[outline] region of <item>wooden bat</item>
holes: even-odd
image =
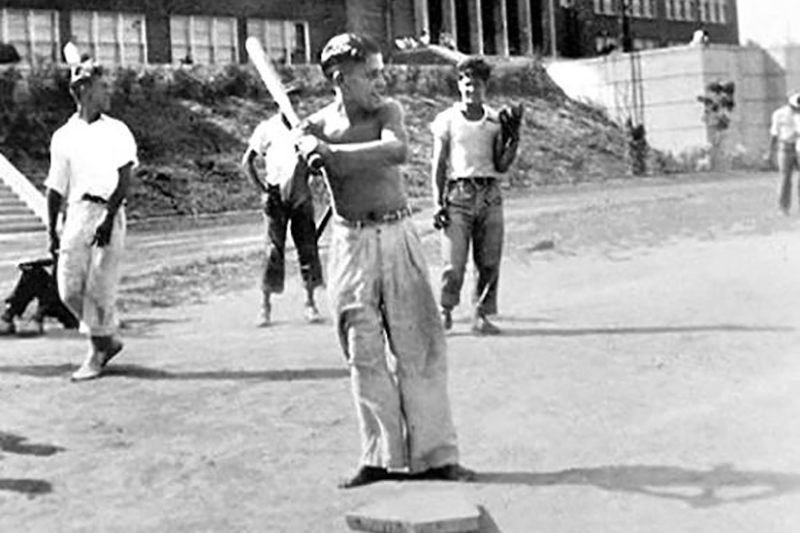
[[[253,37],[248,37],[245,44],[246,49],[250,58],[263,81],[267,89],[291,128],[294,128],[300,125],[300,120],[293,107],[279,75],[257,38]]]
[[[277,71],[257,38],[251,36],[246,39],[245,46],[249,56],[271,96],[277,105],[286,125],[291,129],[298,127],[302,123],[295,111],[287,92]],[[316,172],[323,171],[323,161],[321,155],[312,153],[306,161],[310,169]],[[324,231],[326,225],[332,214],[332,208],[329,206],[317,226],[316,235],[317,241]]]

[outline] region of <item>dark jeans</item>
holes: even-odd
[[[79,324],[77,319],[62,302],[59,296],[55,280],[55,273],[51,274],[46,268],[54,263],[49,259],[19,264],[22,274],[11,294],[6,300],[7,305],[2,318],[9,321],[22,315],[33,300],[38,300],[38,308],[34,317],[35,321],[42,322],[46,316],[50,316],[60,321],[64,327],[72,329],[77,328]]]
[[[477,280],[473,295],[473,299],[477,313],[486,315],[497,314],[497,297],[504,232],[502,195],[498,180],[481,180],[477,183],[467,180],[449,181],[447,197],[450,223],[443,233],[442,240],[442,255],[444,262],[444,268],[442,273],[441,306],[450,309],[459,304],[470,247],[477,272]]]
[[[779,171],[782,177],[780,188],[779,204],[783,209],[787,210],[791,207],[792,184],[794,172],[800,169],[797,152],[794,143],[781,143],[778,153],[778,161]]]
[[[287,231],[291,231],[292,238],[297,250],[301,276],[306,290],[310,290],[322,285],[323,281],[322,270],[317,244],[313,202],[310,200],[296,207],[287,205],[279,197],[279,193],[272,192],[266,202],[265,213],[267,239],[266,244],[266,258],[261,290],[271,293],[283,293],[285,281],[285,254]]]

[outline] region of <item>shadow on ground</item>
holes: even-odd
[[[0,491],[16,492],[28,495],[31,498],[52,492],[52,484],[46,481],[33,479],[8,479],[0,478]]]
[[[9,433],[0,432],[0,452],[15,454],[45,457],[53,455],[65,449],[54,445],[27,443],[27,438]],[[33,497],[52,492],[52,485],[48,482],[43,480],[29,479],[12,479],[0,478],[0,491],[16,492]]]
[[[46,444],[30,444],[26,443],[28,438],[8,433],[0,432],[0,452],[3,452],[26,455],[45,456],[50,456],[64,450],[60,447]]]
[[[784,333],[796,331],[796,328],[785,326],[766,326],[731,324],[719,324],[714,325],[660,326],[571,328],[502,328],[498,336],[515,337],[534,337],[538,336],[571,337],[611,335],[644,335],[667,334],[704,333]],[[449,332],[448,336],[456,336],[475,335],[469,331]]]
[[[204,380],[244,380],[267,381],[305,381],[343,379],[349,377],[349,370],[344,368],[290,369],[253,371],[239,370],[215,370],[188,372],[172,372],[135,365],[123,365],[108,366],[103,374],[103,378],[114,377],[122,377],[151,380],[172,380],[181,381]],[[42,378],[66,377],[77,369],[77,365],[67,364],[59,365],[30,365],[0,366],[0,374],[14,374]]]
[[[671,466],[629,465],[569,469],[555,472],[533,473],[505,472],[479,472],[475,483],[526,485],[541,487],[564,485],[578,485],[593,486],[607,491],[633,493],[680,501],[694,508],[704,508],[765,499],[786,495],[800,490],[800,474],[790,474],[767,471],[737,471],[733,465],[721,464],[709,470],[694,470]]]

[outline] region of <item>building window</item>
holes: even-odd
[[[0,9],[0,37],[4,43],[13,45],[22,60],[32,65],[60,61],[60,46],[58,16],[57,11],[9,9]]]
[[[710,14],[711,16],[710,0],[700,0],[700,3],[698,7],[699,13],[699,19],[703,22],[710,22],[711,19]]]
[[[596,36],[595,41],[595,50],[598,55],[604,55],[608,54],[612,52],[618,48],[618,40],[611,36],[606,33]]]
[[[676,0],[666,0],[665,5],[665,15],[668,20],[674,20],[677,18],[676,5]]]
[[[285,21],[254,19],[247,19],[247,35],[259,38],[263,44],[268,55],[275,61],[282,64],[290,64],[309,63],[310,59],[308,23],[301,21]]]
[[[176,62],[201,64],[208,65],[238,63],[238,39],[236,18],[230,17],[188,16],[170,16],[171,48],[172,60]]]
[[[655,13],[655,0],[627,0],[630,11],[629,14],[634,17],[643,18],[653,18]]]
[[[727,11],[728,9],[727,0],[718,0],[718,4],[717,4],[719,8],[717,22],[724,24],[728,22],[728,18]]]
[[[648,50],[657,48],[661,47],[659,41],[655,39],[639,38],[635,38],[633,41],[633,45],[635,50]]]
[[[71,13],[71,35],[70,40],[74,42],[80,51],[89,53],[101,63],[123,65],[147,63],[145,16],[141,14],[87,11],[76,11]]]
[[[596,14],[609,15],[617,15],[616,0],[594,0],[594,11]]]

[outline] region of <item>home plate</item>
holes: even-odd
[[[419,491],[409,492],[366,505],[346,515],[347,525],[353,530],[377,533],[463,533],[479,531],[480,509],[457,490],[447,490],[445,491]]]

